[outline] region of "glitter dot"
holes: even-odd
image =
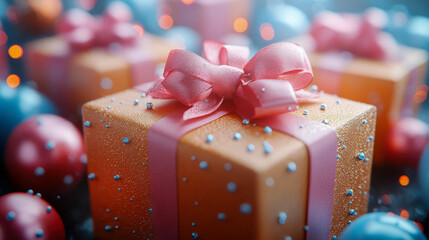
[[[114,180],[119,181],[120,180],[120,176],[118,175],[114,175]]]
[[[66,175],[63,180],[63,182],[65,185],[69,185],[73,183],[74,179],[73,176],[69,175]]]
[[[45,172],[44,168],[40,167],[37,167],[34,171],[35,176],[40,177],[42,177],[43,176]]]
[[[85,127],[90,127],[91,126],[90,121],[85,121],[84,124]]]
[[[347,223],[349,225],[353,222],[349,220]]]
[[[109,232],[113,229],[112,228],[110,225],[106,225],[104,229],[105,229],[105,231]]]
[[[34,194],[34,191],[32,189],[28,189],[26,193],[30,194]]]
[[[292,111],[292,107],[290,105],[287,109],[288,111]]]
[[[349,211],[349,215],[354,215],[355,211],[356,210],[352,209]]]
[[[124,101],[120,101],[120,104],[124,104]]]
[[[133,103],[135,104],[133,105],[138,105],[139,102],[136,98]]]
[[[130,198],[130,201],[133,202],[135,200],[132,198]]]
[[[283,223],[284,225],[287,219],[287,214],[284,212],[279,212],[278,217],[278,223],[283,225]]]
[[[197,225],[193,222],[192,221],[191,226],[195,226]]]
[[[151,109],[153,108],[153,104],[151,102],[147,102],[146,104],[146,108],[150,110]]]
[[[109,125],[105,125],[105,128],[109,128]]]
[[[42,197],[41,193],[36,193],[35,196],[41,198]]]
[[[232,165],[229,163],[225,163],[224,168],[226,171],[230,171],[232,169]]]
[[[367,124],[367,120],[363,120],[362,123],[363,124]]]
[[[86,154],[84,154],[80,156],[80,162],[83,164],[87,164],[87,158]]]
[[[230,192],[235,192],[237,188],[236,184],[233,182],[229,182],[227,185],[227,190]]]
[[[310,231],[308,230],[310,229],[308,225],[306,225],[305,227],[304,225],[304,230],[306,231]]]
[[[143,98],[147,97],[146,96],[146,93],[142,93],[141,96]]]
[[[308,115],[309,111],[308,113],[308,110],[304,110],[303,113],[303,115]]]
[[[107,106],[107,109],[111,109],[111,106]]]
[[[195,156],[191,156],[191,160],[194,161],[196,160],[196,157]]]
[[[340,100],[336,100],[336,103],[339,104],[340,104],[341,101]]]
[[[354,192],[352,189],[349,189],[346,194],[349,196],[352,196]]]
[[[12,211],[9,211],[6,216],[7,221],[13,221],[15,219],[16,215],[16,213]]]
[[[223,213],[218,213],[217,215],[217,219],[220,221],[225,221],[226,219],[226,215]]]
[[[55,148],[56,145],[55,142],[51,141],[49,141],[45,144],[45,148],[48,150],[51,150]]]
[[[284,240],[293,240],[292,237],[288,236],[287,237],[286,236]]]
[[[184,176],[182,179],[183,182],[186,182],[187,180],[186,176],[185,178]]]
[[[110,209],[106,209],[106,213],[109,213],[110,211]]]
[[[248,121],[250,120],[244,119],[242,120],[242,124],[247,125],[251,122]]]
[[[134,230],[133,229],[132,234],[136,234],[136,231]]]
[[[329,120],[325,119],[322,121],[322,123],[327,124],[329,124]]]
[[[264,127],[264,133],[269,134],[273,133],[272,132],[272,130],[269,126],[265,126],[267,127]]]
[[[116,224],[115,229],[119,229],[119,226],[117,225]]]
[[[51,206],[47,206],[46,209],[47,213],[51,213],[52,209],[52,207]]]
[[[243,214],[250,214],[252,211],[252,207],[251,205],[247,203],[244,203],[240,205],[240,212]]]
[[[264,141],[263,144],[263,149],[265,154],[270,154],[273,150],[272,144],[271,146],[267,141]]]
[[[342,146],[342,148],[343,150],[347,148],[346,146]]]
[[[288,163],[287,171],[288,170],[290,172],[295,172],[297,169],[297,167],[295,163],[293,162],[292,162]]]
[[[205,142],[206,141],[208,143],[210,143],[214,141],[214,136],[211,134],[207,135]]]
[[[365,158],[364,161],[367,162],[371,159],[368,158]]]
[[[130,143],[129,142],[129,139],[125,137],[123,139],[123,143],[126,144]]]
[[[102,80],[101,78],[100,84],[101,88],[105,90],[108,90],[112,88],[113,86],[113,81],[109,78],[103,78]]]
[[[335,158],[340,159],[341,158],[340,155],[336,155],[338,156]]]
[[[313,85],[312,84],[311,89],[313,92],[317,92],[318,90],[318,86],[317,85]]]
[[[270,177],[269,177],[265,179],[265,182],[266,186],[270,187],[274,185],[274,179]]]
[[[44,233],[42,229],[38,229],[36,232],[36,234],[35,234],[37,238],[39,238],[43,237]]]
[[[204,170],[207,170],[208,168],[208,163],[206,161],[202,161],[199,163],[199,167]]]
[[[265,88],[261,88],[261,91],[264,92],[267,90]]]
[[[251,152],[255,151],[255,147],[254,144],[249,144],[247,147],[247,151],[250,152]]]
[[[365,154],[363,153],[359,153],[358,155],[358,159],[361,160],[363,160],[365,158]]]
[[[242,135],[240,133],[236,133],[233,135],[233,139],[236,140],[241,140],[242,139]]]
[[[193,240],[194,238],[194,240],[198,238],[198,234],[196,233],[192,233],[191,236]]]
[[[200,204],[198,203],[200,202],[196,201],[193,203],[197,206]]]
[[[153,212],[152,208],[149,208],[148,210],[151,214]]]
[[[326,110],[327,106],[326,104],[321,104],[320,109],[322,110]]]
[[[60,195],[56,195],[58,196],[56,197],[58,200],[62,198],[61,197]]]
[[[111,98],[111,102],[114,102],[115,100],[115,98]]]

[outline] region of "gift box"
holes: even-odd
[[[375,105],[378,113],[375,152],[375,164],[389,164],[385,156],[387,135],[393,123],[402,117],[413,116],[419,111],[419,102],[413,100],[417,88],[422,85],[426,77],[426,70],[428,58],[427,53],[423,50],[396,44],[391,36],[378,30],[376,26],[371,25],[371,18],[380,13],[373,9],[368,11],[361,17],[357,15],[347,14],[342,15],[333,13],[325,13],[315,18],[310,34],[291,40],[302,45],[307,51],[314,73],[314,84],[318,89],[330,94],[336,94],[341,97]]]
[[[34,41],[26,46],[25,56],[28,78],[36,82],[38,89],[52,99],[57,105],[62,115],[74,120],[80,119],[80,109],[82,104],[90,100],[130,88],[141,83],[155,80],[155,68],[157,64],[165,62],[169,51],[174,48],[180,48],[180,46],[170,43],[158,37],[142,32],[138,33],[131,21],[131,16],[125,4],[117,3],[109,6],[105,13],[99,17],[93,17],[85,12],[75,9],[68,11],[58,24],[58,35]]]
[[[229,34],[236,33],[234,26],[236,19],[243,18],[246,22],[246,27],[240,26],[239,28],[240,33],[247,28],[247,24],[250,20],[252,8],[252,1],[246,0],[219,0],[215,1],[209,0],[182,1],[178,0],[166,0],[165,2],[171,11],[166,11],[166,14],[171,14],[175,26],[186,26],[191,28],[198,32],[203,39],[215,39],[219,40],[223,37]]]
[[[175,50],[171,52],[166,64],[164,75],[148,89],[147,84],[86,103],[83,108],[84,131],[87,151],[91,207],[95,237],[101,239],[135,238],[142,239],[288,239],[327,239],[336,236],[359,215],[367,211],[376,117],[376,107],[328,95],[321,95],[299,91],[311,82],[312,76],[308,61],[302,49],[294,44],[282,43],[271,45],[261,50],[247,63],[237,59],[246,59],[243,49],[215,44],[205,44],[204,52],[207,60],[183,50]],[[222,78],[214,80],[212,92],[200,87],[218,77]],[[195,97],[198,92],[198,99],[188,108],[183,101]],[[242,81],[238,87],[221,81],[225,80]],[[229,86],[236,91],[232,103],[228,92]],[[253,94],[261,101],[255,104]],[[206,81],[200,84],[195,76]]]

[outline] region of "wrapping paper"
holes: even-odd
[[[416,88],[424,83],[426,73],[428,57],[425,51],[411,47],[399,46],[395,58],[388,60],[376,60],[354,57],[350,54],[346,52],[337,52],[333,51],[324,53],[315,52],[312,46],[314,41],[311,37],[306,35],[291,41],[301,44],[305,48],[312,66],[314,74],[314,80],[313,84],[317,85],[318,89],[330,94],[336,94],[341,97],[357,101],[375,105],[378,111],[375,153],[375,164],[379,165],[388,164],[384,154],[385,150],[384,148],[387,134],[393,123],[402,117],[411,116],[415,115],[419,109],[419,105],[412,101]]]
[[[80,122],[80,113],[81,105],[87,101],[120,91],[124,90],[141,83],[155,80],[155,68],[157,64],[165,61],[171,49],[180,47],[149,34],[145,33],[138,43],[129,47],[122,47],[118,45],[113,45],[108,48],[93,48],[86,51],[72,52],[68,44],[59,36],[42,39],[29,43],[25,52],[26,67],[28,71],[28,78],[36,82],[38,89],[49,97],[57,104],[61,114],[76,122]]]
[[[238,115],[231,113],[187,133],[179,139],[177,151],[177,177],[179,238],[199,237],[209,239],[272,239],[290,236],[294,239],[301,239],[305,237],[309,174],[308,152],[304,143],[294,137],[274,130],[269,134],[265,133],[262,125],[244,125]],[[90,183],[90,196],[96,237],[106,239],[137,237],[141,239],[154,238],[151,195],[150,166],[148,159],[148,132],[152,125],[165,116],[186,109],[176,101],[142,98],[141,91],[127,90],[86,104],[83,109],[84,121],[89,121],[90,127],[84,128],[88,154],[88,171],[96,176]],[[371,137],[375,131],[376,111],[372,106],[325,95],[309,103],[299,105],[299,110],[289,113],[318,122],[328,122],[338,136],[338,153],[330,238],[337,235],[357,216],[366,212],[370,178],[373,142]],[[269,154],[263,153],[263,141],[268,141],[274,150]],[[296,163],[296,171],[288,172],[290,162]],[[215,140],[209,144],[204,139],[212,133]],[[283,225],[280,217],[282,211],[288,215]],[[243,138],[238,141],[232,138],[237,131]],[[254,144],[254,152],[247,151],[249,144]],[[152,110],[145,107],[148,102],[152,103]],[[326,104],[327,109],[321,110],[321,103]],[[105,226],[111,226],[112,231],[106,231]]]

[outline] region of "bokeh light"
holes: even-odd
[[[269,41],[273,39],[275,35],[275,32],[271,24],[267,23],[262,23],[259,29],[259,31],[261,36],[263,40]]]
[[[98,0],[79,0],[79,5],[84,9],[88,11],[93,9],[97,1]]]
[[[426,85],[422,85],[418,87],[417,87],[416,91],[413,97],[413,101],[418,104],[424,102],[427,98],[428,93],[429,91],[429,87]]]
[[[246,19],[244,18],[239,18],[235,19],[233,26],[234,26],[234,30],[239,33],[242,33],[246,31],[248,27],[248,23]]]
[[[194,0],[182,0],[182,3],[186,5],[190,5],[195,2],[194,1]]]
[[[17,45],[13,45],[9,48],[8,52],[11,58],[16,59],[21,58],[23,54],[23,50],[21,46]]]
[[[385,205],[390,205],[392,203],[392,199],[388,194],[384,194],[382,197],[382,203]]]
[[[407,210],[403,209],[402,209],[400,213],[400,216],[405,219],[408,219],[409,217],[409,212]]]
[[[172,17],[169,15],[165,14],[161,16],[160,16],[158,20],[158,23],[161,28],[166,30],[171,28],[173,26],[173,22],[174,22]]]
[[[403,176],[400,176],[399,181],[400,185],[405,186],[407,186],[409,183],[409,177],[405,175],[401,175]]]
[[[6,33],[5,32],[0,30],[0,46],[2,46],[6,44],[8,38]]]
[[[142,37],[144,33],[144,28],[141,26],[137,24],[136,24],[132,26],[134,27],[133,28],[136,30],[140,37]]]
[[[20,78],[16,74],[12,74],[8,76],[6,80],[8,86],[12,88],[15,88],[19,86],[20,82]]]

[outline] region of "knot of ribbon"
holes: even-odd
[[[116,2],[109,5],[105,11],[101,16],[95,17],[85,11],[78,9],[72,9],[68,11],[62,16],[57,24],[56,32],[66,40],[71,48],[78,51],[86,50],[92,47],[97,46],[107,47],[112,43],[118,43],[122,45],[134,45],[139,36],[137,32],[133,27],[132,22],[133,16],[131,11],[126,4],[120,2]]]
[[[332,12],[322,12],[314,18],[310,32],[315,40],[316,49],[314,50],[323,52],[332,50],[347,51],[357,56],[373,59],[382,60],[392,58],[395,52],[397,45],[394,39],[390,34],[386,33],[381,30],[385,25],[387,21],[387,16],[382,10],[375,8],[370,8],[360,16],[356,14],[340,14]]]
[[[227,45],[214,41],[205,41],[203,47],[203,58],[189,51],[177,49],[171,51],[168,57],[163,74],[148,91],[148,95],[154,98],[169,99],[175,99],[190,108],[183,115],[184,120],[205,116],[217,110],[225,100],[231,100],[235,103],[235,107],[238,114],[245,119],[253,119],[288,112],[295,108],[298,100],[311,98],[319,96],[302,90],[312,82],[313,75],[310,63],[303,48],[293,43],[283,42],[272,44],[258,51],[251,60],[247,61],[249,54],[249,49],[245,47]]]

